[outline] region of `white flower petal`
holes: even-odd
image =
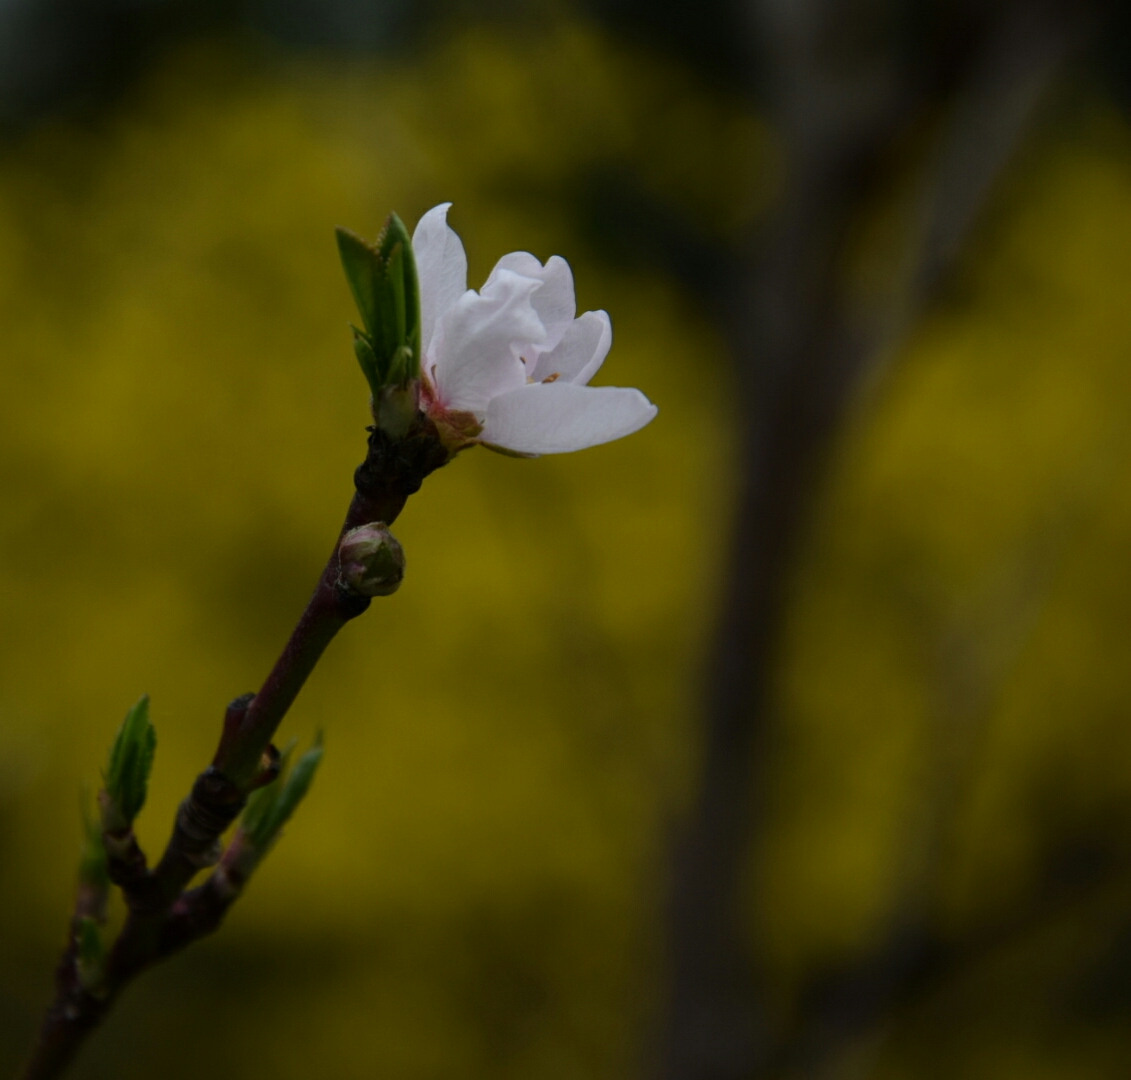
[[[483,442],[521,453],[536,454],[571,452],[617,439],[639,430],[654,418],[658,410],[638,389],[582,386],[558,381],[550,384],[538,383],[496,397],[489,403],[484,429],[480,437]]]
[[[460,237],[446,224],[446,216],[451,203],[443,203],[430,210],[421,217],[414,232],[412,242],[420,286],[422,323],[421,328],[421,355],[427,355],[439,318],[467,291],[467,260]]]
[[[611,346],[612,332],[609,317],[604,311],[591,311],[585,313],[570,324],[560,341],[552,350],[539,356],[530,374],[532,381],[539,383],[556,375],[564,382],[585,385],[600,368]]]
[[[440,318],[436,334],[435,358],[427,372],[434,380],[442,403],[446,408],[469,411],[483,417],[489,399],[526,384],[526,369],[519,355],[544,341],[544,329],[531,303],[532,294],[539,288],[539,281],[502,270],[481,294],[468,290]]]
[[[558,342],[574,320],[576,305],[572,273],[567,262],[559,256],[552,256],[543,267],[536,257],[527,252],[514,252],[501,257],[489,277],[485,290],[489,287],[496,273],[506,270],[541,281],[542,287],[533,295],[532,302],[546,330],[546,348],[553,348]]]

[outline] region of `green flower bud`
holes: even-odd
[[[80,886],[92,890],[105,890],[109,884],[107,854],[103,839],[102,823],[94,818],[89,808],[89,791],[82,800],[83,840],[80,859],[79,874]]]
[[[247,874],[274,843],[283,827],[307,793],[323,756],[322,740],[319,733],[312,747],[298,760],[293,769],[288,769],[293,743],[284,753],[279,777],[250,796],[240,824],[239,842],[247,847],[244,870]]]
[[[109,832],[120,832],[130,827],[146,800],[149,775],[152,767],[156,744],[156,732],[149,719],[149,695],[144,695],[129,711],[118,732],[112,748],[100,798],[104,829]]]
[[[375,415],[380,423],[380,404],[387,391],[406,389],[420,377],[421,318],[418,277],[410,236],[398,216],[391,213],[376,241],[371,244],[349,230],[337,228],[337,238],[342,264],[363,321],[364,329],[353,328],[355,352],[372,391]]]
[[[390,595],[397,590],[404,576],[405,558],[402,547],[383,522],[375,522],[351,530],[344,535],[339,548],[339,584],[357,594],[369,597]]]

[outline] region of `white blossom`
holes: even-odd
[[[421,296],[422,405],[454,450],[477,442],[496,449],[522,455],[569,452],[611,441],[639,430],[654,418],[658,410],[638,389],[586,386],[602,365],[612,342],[611,324],[605,311],[589,311],[576,318],[572,272],[564,259],[554,255],[544,265],[530,253],[516,251],[501,258],[479,292],[467,289],[467,264],[462,242],[446,222],[449,202],[431,209],[420,220],[412,237]]]

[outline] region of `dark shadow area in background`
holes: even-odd
[[[93,119],[128,93],[163,56],[191,40],[233,38],[241,42],[247,56],[267,61],[276,50],[332,52],[381,63],[384,58],[414,54],[427,42],[471,24],[500,23],[516,29],[550,20],[562,6],[539,0],[232,0],[8,0],[0,6],[0,136],[12,137],[54,115]],[[591,174],[570,191],[579,230],[612,265],[660,267],[723,315],[719,302],[738,268],[735,250],[706,237],[684,210],[651,196],[628,166],[612,164]],[[651,46],[695,72],[696,77],[725,91],[762,97],[766,89],[756,28],[743,0],[706,0],[692,5],[675,0],[580,0],[576,7],[631,44]],[[1131,108],[1131,8],[1111,0],[1086,68],[1105,85],[1124,110]],[[910,50],[946,31],[961,5],[927,1],[897,6],[896,32]]]
[[[414,49],[429,37],[470,22],[536,22],[561,7],[543,0],[258,0],[7,0],[0,7],[0,123],[18,128],[58,111],[93,111],[127,89],[162,52],[193,38],[235,33],[266,46],[326,49],[378,58]],[[743,0],[703,0],[693,5],[676,0],[583,0],[575,6],[630,42],[656,47],[722,87],[760,94],[764,84],[749,46],[750,25]],[[1131,8],[1110,0],[1089,66],[1125,106],[1131,102]],[[931,34],[950,5],[933,0],[904,6],[903,31],[910,42]]]
[[[88,113],[129,89],[134,79],[166,50],[195,37],[236,34],[270,47],[326,49],[379,57],[412,50],[430,36],[467,22],[500,21],[512,24],[540,19],[558,9],[558,5],[523,0],[295,0],[8,0],[0,6],[0,122],[16,129],[58,111]],[[714,80],[735,87],[747,84],[750,75],[741,32],[740,6],[730,0],[710,0],[692,5],[673,0],[653,5],[636,0],[590,0],[581,8],[630,40],[660,47]]]

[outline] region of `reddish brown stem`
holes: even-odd
[[[215,875],[199,890],[183,891],[198,871],[214,862],[221,835],[242,810],[248,792],[273,777],[278,759],[271,745],[273,735],[333,637],[350,620],[367,609],[370,601],[339,584],[338,545],[345,531],[372,522],[392,523],[429,473],[445,463],[448,456],[431,424],[422,417],[406,437],[393,442],[381,430],[371,429],[367,458],[355,473],[356,491],[332,552],[307,607],[258,694],[241,697],[228,707],[213,764],[201,774],[179,809],[171,838],[157,867],[151,871],[131,832],[110,840],[112,876],[123,892],[129,912],[124,928],[111,949],[97,996],[84,987],[77,966],[78,907],[72,925],[70,941],[57,970],[56,1000],[47,1013],[36,1046],[21,1075],[24,1080],[52,1080],[62,1074],[89,1033],[98,1025],[118,994],[137,974],[166,956],[216,929],[242,884],[227,892],[218,889]]]
[[[365,611],[371,602],[340,586],[338,546],[346,531],[371,522],[392,523],[428,474],[444,463],[447,457],[430,423],[423,422],[404,439],[393,444],[378,428],[371,431],[368,457],[355,473],[356,491],[331,554],[312,597],[275,666],[241,718],[225,728],[213,765],[240,787],[246,788],[256,773],[275,731],[331,640],[348,621]]]

